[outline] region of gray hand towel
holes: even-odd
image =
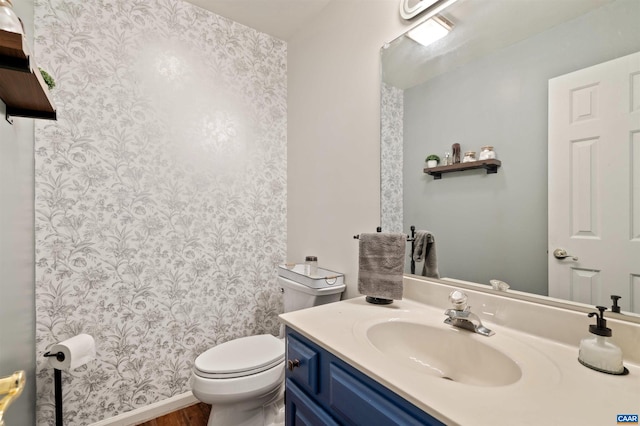
[[[440,278],[438,270],[435,243],[435,238],[431,232],[423,230],[416,231],[414,246],[414,251],[412,254],[414,261],[419,262],[424,261],[422,272],[422,276],[434,278]]]
[[[366,233],[360,235],[359,246],[359,265],[358,290],[361,294],[372,297],[398,300],[402,299],[403,289],[403,282],[404,260],[407,236],[403,234],[384,233]]]

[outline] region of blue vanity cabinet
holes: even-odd
[[[437,420],[369,377],[365,375],[295,331],[287,327],[286,383],[286,426],[313,426],[328,425],[377,426],[444,425]]]

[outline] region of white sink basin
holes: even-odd
[[[516,362],[500,351],[482,342],[481,339],[491,339],[491,337],[475,335],[465,330],[438,328],[423,324],[406,321],[387,321],[373,324],[366,329],[366,338],[374,347],[392,360],[423,373],[460,383],[478,386],[505,386],[516,382],[522,377],[522,371]]]

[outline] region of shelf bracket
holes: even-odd
[[[496,174],[499,166],[496,164],[485,164],[484,166],[485,170],[486,168],[487,174]]]
[[[7,106],[6,111],[7,120],[11,123],[13,122],[12,117],[21,117],[52,120],[57,120],[57,115],[56,111],[42,111],[27,109],[18,108]]]
[[[14,123],[13,119],[9,113],[8,110],[5,115],[5,118],[7,122],[11,125],[15,124]]]

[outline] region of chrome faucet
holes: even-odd
[[[467,295],[463,292],[459,290],[453,290],[449,296],[449,300],[452,304],[454,308],[447,309],[444,314],[448,316],[444,321],[444,323],[457,327],[466,329],[485,336],[490,336],[496,333],[484,326],[478,316],[470,311],[470,307],[467,304]]]

